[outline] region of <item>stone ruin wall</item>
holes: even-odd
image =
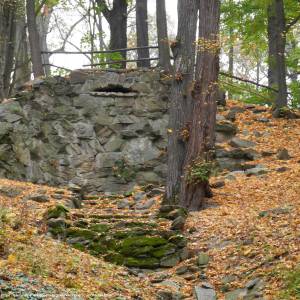
[[[52,185],[67,185],[71,183],[84,187],[88,191],[100,192],[105,191],[113,192],[130,190],[134,185],[155,184],[163,184],[166,172],[165,156],[166,142],[167,112],[169,83],[163,80],[157,71],[102,72],[82,71],[78,70],[71,73],[69,78],[59,77],[37,80],[16,94],[15,98],[0,104],[0,177],[10,178]]]
[[[0,104],[0,177],[23,180],[57,186],[73,184],[80,186],[86,192],[118,192],[129,191],[136,185],[163,184],[166,177],[166,160],[168,109],[171,82],[163,77],[159,71],[119,71],[93,72],[89,70],[78,70],[71,73],[68,78],[56,77],[36,80],[27,85],[12,98]],[[216,157],[220,168],[232,171],[244,169],[244,163],[254,158],[253,154],[240,149],[228,151],[217,146]],[[220,115],[217,115],[216,137],[218,142],[230,141],[237,132],[236,125]],[[235,114],[234,110],[227,115]]]

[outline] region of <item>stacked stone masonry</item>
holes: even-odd
[[[166,172],[165,160],[168,94],[170,86],[157,71],[135,71],[123,73],[115,71],[109,72],[78,71],[71,73],[69,78],[58,77],[35,80],[26,86],[11,99],[0,105],[0,176],[4,177],[54,185],[67,185],[71,183],[84,187],[88,191],[100,192],[104,191],[117,192],[129,190],[135,185],[158,184],[162,183]]]
[[[104,71],[78,70],[71,73],[69,77],[54,77],[36,80],[27,84],[11,99],[5,101],[0,104],[0,177],[23,180],[57,186],[75,184],[81,187],[84,192],[120,192],[129,191],[136,185],[163,184],[166,177],[166,152],[167,144],[168,110],[171,82],[163,74],[156,70],[149,71]],[[248,167],[245,163],[255,159],[257,152],[234,147],[231,151],[224,150],[220,143],[232,141],[238,131],[235,124],[221,115],[217,115],[216,138],[217,143],[216,156],[220,169],[232,171],[243,170]],[[235,114],[240,112],[240,107],[229,110]],[[219,100],[225,98],[219,95]],[[220,110],[226,109],[220,106]]]

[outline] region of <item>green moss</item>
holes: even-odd
[[[164,245],[157,249],[154,250],[156,251],[153,251],[152,255],[157,258],[161,258],[170,254],[174,253],[176,249],[175,245],[171,244],[168,244]]]
[[[100,242],[96,242],[92,243],[92,244],[88,246],[88,249],[90,253],[91,254],[95,256],[102,255],[106,253],[107,253],[108,250],[107,247]]]
[[[108,224],[93,224],[95,225],[91,225],[89,228],[90,230],[100,233],[104,233],[108,231],[110,227]]]
[[[98,236],[98,234],[93,231],[87,229],[83,229],[73,227],[66,230],[66,236],[69,237],[80,237],[84,238],[88,240],[92,240]]]
[[[156,236],[158,237],[154,237],[142,236],[140,237],[132,237],[128,238],[123,241],[122,246],[123,248],[136,247],[148,246],[152,246],[154,247],[163,245],[167,243],[167,241],[163,238]]]
[[[117,232],[113,233],[113,237],[117,239],[123,239],[132,237],[136,237],[138,238],[140,236],[150,235],[154,234],[153,230],[149,230],[141,228],[136,228],[133,230],[115,231]]]
[[[74,243],[76,244],[72,244],[72,247],[81,251],[85,251],[86,247],[80,243]]]
[[[130,253],[128,253],[125,251],[127,253],[125,253],[121,251],[122,254],[126,255],[130,255],[134,257],[138,257],[147,255],[148,256],[152,256],[151,253],[152,253],[154,248],[151,246],[145,246],[143,247],[139,247],[132,249]],[[122,250],[124,250],[123,248]]]
[[[175,245],[179,248],[182,248],[186,246],[187,242],[186,238],[184,236],[180,235],[173,235],[175,236],[171,236],[168,240],[169,242],[174,244]]]
[[[47,219],[63,217],[66,217],[69,211],[66,207],[60,204],[58,206],[57,204],[54,208],[50,208],[46,213],[46,215]]]
[[[155,258],[137,258],[129,257],[124,259],[124,265],[125,265],[129,267],[148,268],[151,269],[159,267],[159,260]]]
[[[74,221],[74,226],[77,227],[85,228],[88,227],[89,223],[85,220],[79,220],[75,222]]]
[[[108,254],[103,258],[108,261],[119,265],[123,265],[125,260],[124,256],[118,253],[112,252]]]
[[[187,170],[187,181],[191,184],[196,184],[206,182],[208,181],[211,175],[213,168],[213,166],[211,162],[202,160],[203,159],[198,159],[200,160],[195,160],[189,167]]]
[[[133,222],[126,222],[124,225],[124,227],[130,228],[137,227],[150,227],[154,228],[158,226],[156,223],[141,222],[135,221],[131,221]]]
[[[66,228],[61,226],[59,227],[53,227],[49,229],[49,231],[52,235],[57,236],[64,236],[66,232]]]

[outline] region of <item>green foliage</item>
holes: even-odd
[[[190,166],[187,171],[187,181],[191,184],[196,184],[208,181],[212,173],[214,167],[212,162],[200,159],[195,161],[190,165]]]
[[[133,166],[129,166],[124,159],[123,159],[116,161],[114,166],[113,169],[113,174],[114,176],[123,180],[126,182],[128,182],[135,178],[136,174],[136,171],[134,167]]]
[[[292,97],[291,102],[292,109],[293,108],[299,108],[300,106],[300,82],[298,81],[294,81],[289,84],[289,88],[291,92]]]

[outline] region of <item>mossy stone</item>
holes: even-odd
[[[90,230],[100,233],[104,233],[108,231],[110,227],[108,224],[93,224],[95,225],[91,225],[89,228]]]
[[[184,236],[177,234],[179,235],[174,235],[169,238],[168,241],[171,243],[175,244],[177,247],[178,248],[182,248],[186,246],[187,242],[186,238]]]
[[[173,267],[177,265],[180,261],[180,258],[178,254],[176,253],[174,253],[174,254],[163,257],[160,262],[160,266],[165,267]]]
[[[73,246],[72,247],[76,249],[81,251],[85,251],[86,248],[83,244],[79,243],[75,243],[71,245]]]
[[[73,228],[68,228],[66,231],[66,236],[69,237],[81,237],[88,240],[92,240],[96,238],[99,235],[93,231],[86,229],[71,227]]]
[[[85,228],[88,227],[89,223],[85,220],[79,220],[75,222],[74,221],[74,226],[77,227]]]
[[[106,253],[107,253],[108,250],[107,247],[100,242],[96,242],[92,243],[92,244],[88,246],[88,250],[91,252],[89,253],[95,256],[102,255]]]
[[[50,208],[46,213],[46,215],[47,219],[63,217],[66,217],[68,212],[69,212],[69,209],[68,209],[64,206],[60,204],[58,206],[57,204],[54,208]]]
[[[62,227],[53,227],[49,229],[49,231],[52,235],[56,237],[59,236],[64,236],[66,232],[66,228]]]
[[[170,254],[175,253],[176,249],[175,245],[171,244],[167,244],[155,249],[152,253],[153,256],[157,258],[161,258]]]
[[[209,263],[209,259],[210,259],[209,255],[204,252],[200,252],[198,255],[197,262],[199,266],[204,266],[208,264]]]
[[[167,242],[164,238],[157,236],[140,236],[136,237],[130,237],[124,240],[121,247],[126,248],[133,246],[133,247],[144,246],[152,246],[154,247],[163,245],[167,243]]]
[[[118,264],[119,265],[123,265],[124,263],[125,258],[121,254],[113,252],[112,252],[108,254],[104,257],[105,259],[106,260],[112,263]]]
[[[147,268],[152,269],[159,267],[159,260],[156,258],[139,258],[129,257],[124,259],[124,265],[125,265],[128,267]]]

